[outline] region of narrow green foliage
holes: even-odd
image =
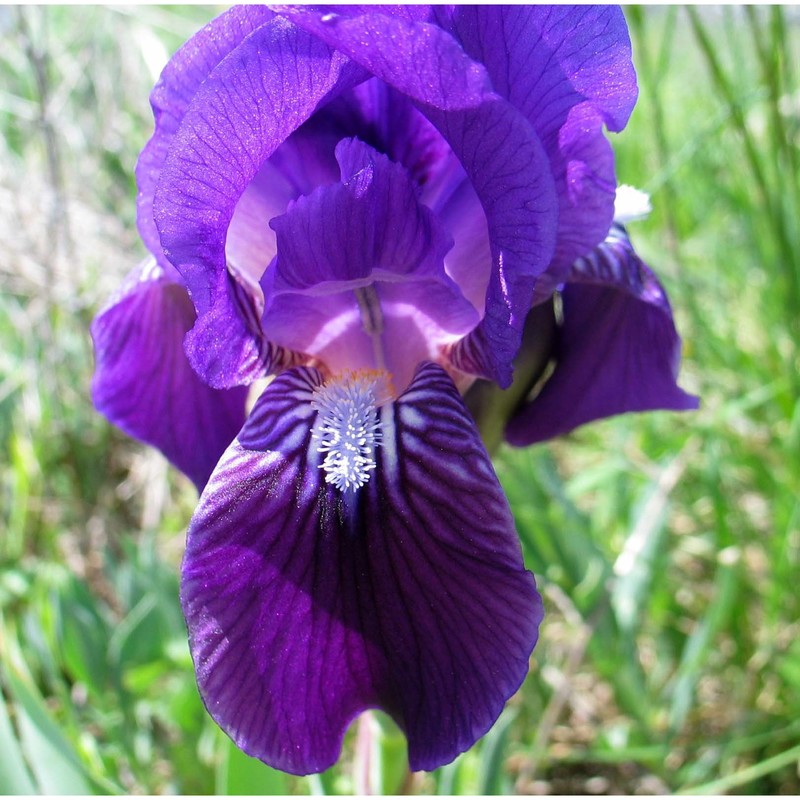
[[[44,794],[92,794],[91,785],[80,758],[48,713],[41,699],[34,688],[8,670],[3,677],[10,695],[14,698],[21,749],[36,781],[38,792]]]
[[[284,795],[289,793],[289,780],[285,774],[271,768],[245,754],[220,732],[220,759],[216,770],[215,793],[219,795],[250,795],[261,796]]]
[[[22,753],[22,749],[13,730],[2,692],[0,690],[0,752],[4,753],[0,763],[0,793],[6,795],[31,795],[36,793],[33,780]]]

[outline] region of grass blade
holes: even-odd
[[[25,764],[21,749],[13,730],[2,692],[0,690],[0,752],[2,756],[0,760],[0,794],[7,795],[30,795],[37,793],[31,776]]]
[[[245,754],[226,736],[220,735],[222,756],[216,773],[215,790],[218,795],[247,795],[264,796],[287,795],[289,791],[288,778],[286,774],[270,767],[260,761]]]
[[[745,785],[791,765],[796,762],[800,762],[800,744],[775,756],[719,779],[697,786],[677,791],[677,795],[719,795]]]
[[[22,749],[36,780],[38,790],[44,794],[88,795],[94,793],[93,788],[77,755],[48,713],[35,689],[7,671],[5,677],[16,704]]]

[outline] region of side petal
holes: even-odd
[[[189,365],[183,349],[184,335],[194,322],[195,313],[184,287],[166,279],[162,270],[151,261],[131,275],[119,294],[94,321],[91,328],[95,349],[96,366],[92,386],[93,404],[112,422],[128,434],[156,447],[202,490],[217,462],[245,421],[246,388],[216,392],[203,383]]]
[[[676,382],[680,361],[681,342],[676,330],[667,296],[654,274],[635,253],[623,229],[615,225],[607,240],[589,256],[575,262],[563,292],[563,321],[558,331],[554,355],[556,368],[537,396],[512,418],[505,434],[511,444],[523,446],[564,434],[587,422],[621,413],[654,410],[690,410],[698,408],[698,399],[680,389]]]
[[[188,331],[184,343],[187,357],[194,371],[210,386],[220,390],[242,385],[248,385],[258,379],[305,360],[302,355],[268,340],[261,327],[264,300],[260,285],[254,282],[247,272],[238,270],[231,263],[223,277],[222,286],[215,305],[199,319],[195,313],[196,324]]]
[[[626,23],[621,9],[609,6],[472,6],[436,7],[436,17],[444,28],[452,32],[472,58],[485,65],[495,90],[523,114],[535,128],[550,159],[558,193],[559,210],[558,241],[553,264],[567,270],[573,261],[601,243],[610,225],[613,212],[615,182],[613,154],[603,132],[603,125],[615,132],[623,129],[636,101],[637,87]]]
[[[217,64],[255,29],[269,20],[274,15],[263,6],[239,6],[231,9],[213,20],[182,46],[168,62],[151,94],[150,100],[155,119],[155,131],[140,155],[136,168],[138,192],[137,201],[137,224],[144,243],[163,268],[169,270],[171,266],[161,251],[160,241],[153,217],[153,201],[159,175],[173,137],[196,92]]]
[[[300,774],[323,770],[337,760],[345,730],[357,714],[370,707],[384,708],[407,734],[411,769],[432,769],[453,759],[487,731],[524,678],[543,611],[533,578],[524,568],[510,510],[474,426],[449,378],[438,366],[422,366],[407,393],[381,410],[383,441],[371,479],[355,493],[343,493],[325,481],[312,435],[316,415],[310,398],[322,379],[314,370],[298,369],[281,374],[263,393],[238,440],[226,452],[203,495],[190,528],[183,569],[182,598],[200,690],[209,712],[243,750],[282,770]]]
[[[276,17],[258,28],[220,62],[195,95],[174,136],[160,176],[154,202],[154,215],[164,253],[181,273],[201,320],[213,309],[217,323],[234,320],[239,312],[229,284],[226,239],[236,205],[266,160],[321,105],[365,78],[365,74],[341,55],[284,20]],[[205,322],[193,334],[188,345],[195,369],[218,385],[234,385],[252,380],[250,365],[253,353],[263,348],[256,340],[238,362],[232,353],[222,354],[213,338],[219,337],[219,326]]]

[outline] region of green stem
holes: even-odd
[[[511,386],[504,390],[490,381],[476,381],[465,395],[465,402],[476,422],[486,448],[490,456],[495,453],[503,440],[505,428],[510,418],[525,400],[545,370],[550,359],[555,339],[556,322],[554,306],[551,301],[533,308],[529,313],[525,325],[520,349],[514,363],[514,378]]]
[[[719,795],[768,775],[793,763],[800,760],[800,744],[771,758],[722,778],[701,785],[678,791],[677,795]]]

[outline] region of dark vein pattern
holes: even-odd
[[[419,370],[409,389],[396,403],[380,408],[384,442],[377,452],[378,465],[369,482],[356,493],[343,494],[326,483],[311,433],[317,417],[309,401],[322,376],[312,370],[294,369],[278,377],[265,392],[239,438],[220,461],[192,522],[184,565],[182,597],[200,689],[210,712],[242,749],[276,767],[299,774],[325,769],[337,759],[344,730],[359,712],[372,706],[386,709],[407,733],[411,769],[431,769],[451,760],[487,731],[525,676],[542,612],[532,575],[525,571],[510,511],[473,424],[447,374],[430,363]]]

